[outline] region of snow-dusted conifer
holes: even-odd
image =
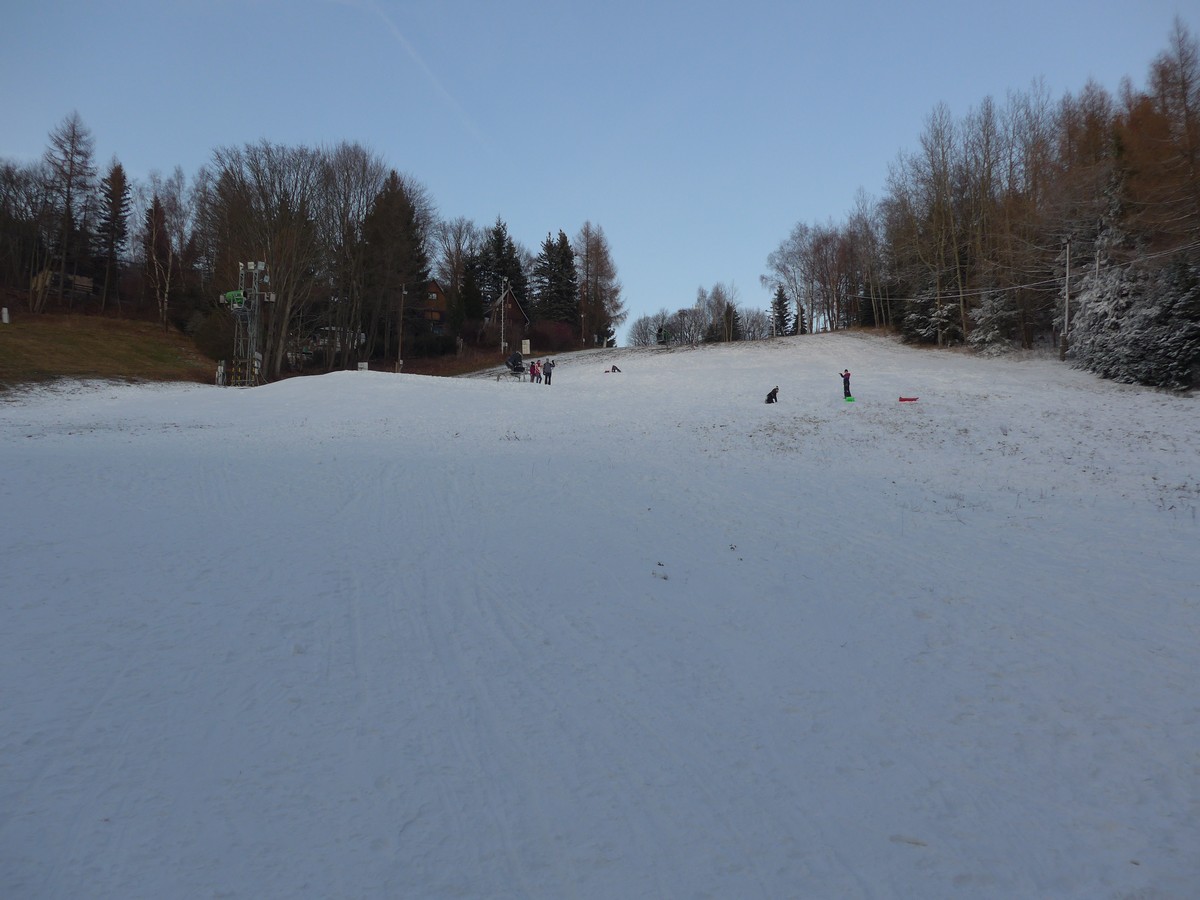
[[[1016,317],[1010,295],[1003,292],[993,292],[985,295],[978,306],[970,313],[974,326],[968,338],[968,343],[977,350],[989,354],[997,354],[1010,349]]]
[[[1179,259],[1165,267],[1152,270],[1136,265],[1103,268],[1086,276],[1078,298],[1081,307],[1073,320],[1070,337],[1074,364],[1113,380],[1176,389],[1187,389],[1200,383],[1200,266]]]
[[[906,302],[903,321],[901,326],[904,339],[911,342],[926,343],[936,343],[940,346],[959,343],[963,340],[961,321],[958,314],[958,306],[943,294],[940,301],[932,290],[926,290]]]

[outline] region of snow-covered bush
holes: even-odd
[[[1139,266],[1113,266],[1088,275],[1078,296],[1079,308],[1071,324],[1070,340],[1072,360],[1078,366],[1114,380],[1175,389],[1188,389],[1200,382],[1200,266],[1180,261],[1152,270]]]
[[[905,302],[901,330],[904,340],[915,343],[935,343],[947,345],[960,343],[963,338],[958,301],[943,294],[940,299],[934,292],[926,290]]]
[[[1015,310],[1008,294],[996,292],[985,295],[979,305],[970,313],[974,326],[968,338],[968,343],[975,349],[990,355],[1000,353],[1012,349],[1012,340],[1016,319]]]

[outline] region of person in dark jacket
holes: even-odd
[[[844,396],[847,398],[852,397],[851,392],[850,383],[851,373],[847,370],[845,370],[840,374],[843,381],[844,391]]]

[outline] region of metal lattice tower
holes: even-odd
[[[262,356],[258,349],[258,341],[260,329],[259,314],[261,303],[273,301],[275,295],[261,290],[261,285],[269,283],[266,264],[260,261],[256,262],[239,263],[238,289],[221,295],[220,301],[228,305],[234,318],[235,328],[233,358],[224,374],[224,384],[231,386],[254,386],[262,384]]]

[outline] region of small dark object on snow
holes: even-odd
[[[777,396],[780,387],[776,386],[768,393],[765,402],[769,404],[778,402]]]

